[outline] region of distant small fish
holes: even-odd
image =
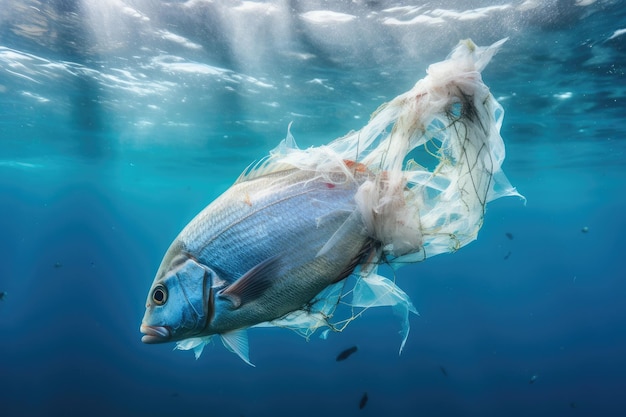
[[[63,266],[62,263],[58,262],[55,262],[53,265],[54,268],[61,268]]]
[[[448,374],[446,368],[442,366],[438,367],[440,368],[440,370],[444,376],[448,376]]]
[[[513,234],[509,232],[506,232],[505,235],[509,240],[513,240],[514,238]]]
[[[7,293],[8,292],[3,291],[1,291],[0,294],[0,301],[4,301],[5,297],[6,299]]]
[[[533,384],[536,380],[538,377],[538,375],[534,374],[536,375],[532,375],[529,381],[529,384]]]
[[[356,345],[351,347],[340,352],[336,358],[336,361],[341,361],[345,360],[353,354],[358,350],[357,346]]]
[[[361,398],[360,402],[359,403],[359,409],[362,410],[366,405],[368,401],[368,395],[366,391]]]
[[[511,253],[511,251],[510,251],[504,256],[504,260],[506,260],[510,257]]]

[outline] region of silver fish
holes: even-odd
[[[141,328],[144,343],[158,343],[219,334],[226,338],[243,336],[237,330],[276,319],[301,308],[322,290],[348,276],[359,262],[374,249],[374,242],[367,235],[362,221],[355,214],[354,196],[365,174],[351,178],[337,171],[330,180],[310,172],[288,169],[266,173],[261,170],[242,178],[187,225],[171,245],[162,262],[148,296],[145,315]],[[343,234],[331,251],[317,255],[338,230]]]

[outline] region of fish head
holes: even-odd
[[[212,301],[213,297],[212,284],[214,274],[212,270],[189,255],[181,251],[175,254],[170,254],[171,248],[166,255],[152,284],[146,300],[146,309],[140,329],[143,334],[142,342],[151,344],[182,340],[199,335],[209,324],[212,313]]]

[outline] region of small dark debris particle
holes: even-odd
[[[577,404],[574,402],[570,402],[570,407],[573,408],[577,408]]]
[[[2,301],[6,298],[7,294],[7,292],[3,291],[1,291],[0,294],[0,301]]]
[[[509,258],[511,254],[511,251],[510,251],[504,256],[504,260],[510,259]]]
[[[509,232],[506,232],[505,235],[509,240],[513,240],[514,238],[513,234]]]
[[[63,266],[62,263],[58,262],[55,262],[53,266],[55,268],[61,268]]]
[[[360,410],[364,408],[366,405],[368,401],[368,395],[366,391],[361,398],[361,399],[359,403],[359,408]]]
[[[448,376],[448,374],[446,368],[442,366],[439,367],[441,372],[444,376]]]
[[[345,360],[353,354],[358,350],[358,346],[353,346],[340,352],[336,358],[336,361],[341,361]]]

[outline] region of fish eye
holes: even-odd
[[[153,291],[152,295],[152,299],[154,303],[158,306],[164,305],[166,303],[168,295],[166,286],[161,285],[157,285]]]

